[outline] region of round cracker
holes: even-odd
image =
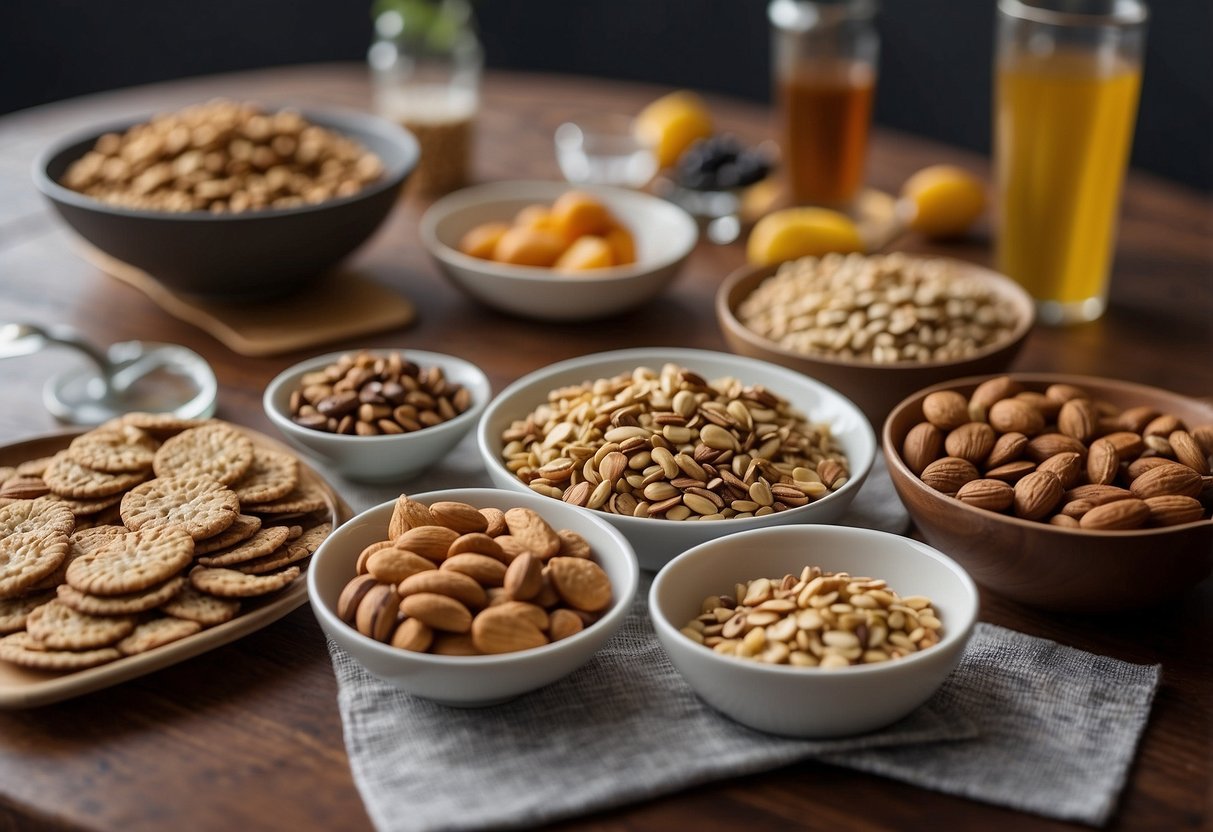
[[[217,420],[181,432],[164,441],[155,454],[153,468],[157,477],[176,477],[193,474],[207,476],[226,485],[236,482],[246,473],[253,463],[254,447],[251,439],[231,425]]]
[[[166,438],[192,428],[207,424],[207,419],[198,419],[180,418],[168,413],[131,412],[103,424],[99,429],[108,429],[124,426],[132,426],[144,431],[155,437]]]
[[[295,580],[300,574],[299,568],[293,566],[281,572],[261,576],[249,575],[232,569],[200,567],[194,568],[189,574],[191,584],[201,592],[225,598],[240,598],[264,595],[278,591]]]
[[[84,669],[107,663],[121,658],[121,654],[116,648],[108,647],[85,651],[64,651],[41,649],[29,649],[37,644],[28,633],[23,631],[0,638],[0,659],[26,668],[50,671],[71,671]]]
[[[172,617],[162,617],[143,622],[137,626],[131,634],[117,643],[116,647],[124,655],[133,655],[145,652],[195,634],[202,629],[202,625],[196,622]]]
[[[54,493],[63,497],[86,500],[96,499],[120,493],[148,479],[145,471],[113,474],[95,470],[82,465],[74,460],[65,451],[55,455],[43,475],[43,479]]]
[[[250,538],[263,526],[260,518],[250,515],[240,514],[231,526],[218,534],[195,542],[195,556],[209,554],[227,548]]]
[[[143,431],[133,426],[123,425],[114,429],[92,430],[73,439],[65,453],[81,466],[108,473],[143,472],[151,468],[158,443]]]
[[[0,509],[0,537],[10,534],[39,533],[47,535],[71,534],[75,527],[75,518],[71,511],[58,500],[51,498],[40,498],[33,500],[21,500]]]
[[[185,529],[173,526],[142,529],[116,539],[95,550],[74,560],[68,568],[66,578],[72,587],[86,594],[108,596],[134,593],[168,580],[193,560],[193,540]]]
[[[51,462],[54,456],[47,456],[25,461],[16,466],[16,475],[23,476],[41,477]]]
[[[288,540],[291,531],[286,527],[282,526],[263,527],[251,537],[230,549],[221,551],[209,556],[199,557],[197,562],[206,567],[229,566],[254,560],[272,553]]]
[[[255,448],[253,462],[248,471],[231,486],[243,503],[267,503],[284,497],[294,490],[298,482],[298,461],[291,455],[261,448]]]
[[[49,535],[34,531],[10,534],[0,539],[0,598],[10,598],[22,594],[56,571],[67,556],[69,548],[68,535],[60,533]]]
[[[237,564],[236,569],[247,574],[261,575],[302,560],[312,555],[332,530],[331,524],[325,523],[310,529],[295,540],[273,553],[253,561]]]
[[[62,584],[57,587],[57,601],[81,613],[100,616],[111,615],[130,615],[156,608],[172,600],[185,586],[186,581],[184,576],[178,575],[162,583],[134,593],[112,596],[99,596],[83,593],[68,584]]]
[[[130,634],[135,629],[136,619],[132,616],[95,616],[79,612],[55,599],[30,612],[26,624],[27,631],[39,644],[50,650],[87,650],[111,645]]]
[[[283,515],[304,514],[326,508],[328,504],[324,492],[313,483],[301,478],[295,489],[285,496],[277,500],[265,503],[250,504],[243,506],[246,512],[264,515]]]
[[[25,629],[27,617],[32,610],[48,602],[54,598],[54,593],[50,591],[39,591],[9,599],[0,600],[0,634],[5,634],[20,631]]]
[[[132,529],[157,528],[172,526],[181,526],[195,539],[204,539],[220,533],[232,525],[240,513],[239,501],[234,492],[210,477],[198,475],[175,477],[159,477],[134,488],[123,497],[120,506],[120,514],[126,526]]]
[[[173,617],[196,622],[205,627],[221,624],[235,617],[240,610],[240,600],[221,598],[200,592],[188,582],[176,597],[160,608],[164,613]]]

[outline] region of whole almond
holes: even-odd
[[[1036,470],[1036,466],[1033,462],[1026,460],[1018,460],[988,469],[985,473],[985,477],[1004,481],[1013,484]]]
[[[978,407],[988,413],[989,408],[996,402],[1003,399],[1012,397],[1022,391],[1022,385],[1008,376],[999,376],[985,381],[978,385],[970,396],[969,403]]]
[[[558,553],[559,556],[588,558],[592,556],[592,550],[589,544],[581,534],[569,529],[557,530],[557,534],[561,541],[561,547]]]
[[[395,547],[408,550],[436,563],[441,562],[446,556],[450,546],[459,536],[458,532],[439,525],[412,527],[392,540]]]
[[[365,593],[358,605],[354,619],[355,625],[359,632],[378,641],[386,641],[393,631],[396,625],[398,607],[400,600],[393,585],[378,583]]]
[[[1065,492],[1063,499],[1067,503],[1074,500],[1089,500],[1094,505],[1100,505],[1134,496],[1129,490],[1112,485],[1096,484],[1083,484],[1070,489]]]
[[[393,545],[391,540],[383,540],[371,544],[364,548],[357,558],[355,568],[355,573],[361,575],[367,573],[366,564],[372,554],[382,549],[390,547]]]
[[[406,495],[401,494],[397,500],[389,523],[388,532],[389,539],[394,539],[413,527],[434,525],[435,521],[427,506],[411,499]]]
[[[628,470],[628,456],[618,451],[613,451],[606,454],[599,465],[598,472],[603,481],[614,483]]]
[[[1059,453],[1043,461],[1037,466],[1038,470],[1048,470],[1056,474],[1061,481],[1064,489],[1075,486],[1083,472],[1082,459],[1080,453],[1067,451]]]
[[[1119,471],[1120,461],[1119,454],[1114,444],[1104,439],[1098,439],[1090,446],[1087,462],[1087,476],[1090,483],[1097,484],[1111,484],[1115,479]]]
[[[1204,507],[1196,498],[1179,495],[1160,495],[1146,498],[1145,502],[1150,512],[1150,524],[1160,526],[1170,526],[1199,521],[1204,518]]]
[[[1073,452],[1085,457],[1087,449],[1084,443],[1074,437],[1061,433],[1052,432],[1039,434],[1028,441],[1024,451],[1025,456],[1034,462],[1039,463],[1060,453],[1067,452]]]
[[[975,507],[993,511],[1002,511],[1011,507],[1014,499],[1014,490],[1012,486],[1003,481],[995,479],[975,479],[964,484],[956,493],[956,498],[962,502]]]
[[[1071,400],[1089,398],[1089,394],[1085,390],[1078,386],[1062,383],[1056,383],[1048,386],[1045,391],[1046,396],[1060,403],[1064,403]]]
[[[436,569],[435,563],[413,552],[393,546],[389,546],[375,552],[368,558],[366,566],[369,574],[381,582],[397,584],[416,573]]]
[[[1151,515],[1150,510],[1144,500],[1132,498],[1117,501],[1093,508],[1082,516],[1079,522],[1081,528],[1091,530],[1118,530],[1135,529],[1144,526]]]
[[[1141,434],[1128,431],[1116,431],[1103,436],[1102,439],[1112,443],[1116,448],[1121,461],[1127,461],[1135,459],[1144,451],[1145,447]]]
[[[507,600],[494,606],[503,607],[505,612],[521,617],[542,631],[548,631],[550,624],[550,619],[546,610],[542,607],[535,604],[514,600]]]
[[[371,576],[365,574],[357,576],[348,582],[339,596],[337,607],[337,615],[348,624],[354,624],[358,607],[368,591],[380,583]]]
[[[990,425],[1000,433],[1017,432],[1031,437],[1043,432],[1046,421],[1040,411],[1023,401],[1016,399],[1004,399],[995,403],[989,410],[988,417]]]
[[[575,609],[591,612],[603,610],[610,605],[612,598],[612,589],[610,579],[602,568],[592,561],[579,558],[555,557],[548,562],[548,573],[552,586],[561,599]]]
[[[465,574],[448,569],[422,572],[407,577],[397,587],[398,594],[402,597],[425,592],[446,595],[455,599],[470,609],[478,609],[487,605],[488,601],[484,588],[473,578]]]
[[[512,558],[506,554],[499,542],[485,533],[465,533],[452,542],[447,552],[447,557],[465,553],[474,553],[488,556],[508,564]]]
[[[541,630],[516,611],[500,605],[490,607],[480,612],[472,622],[471,633],[472,642],[480,652],[488,654],[506,653],[543,646],[548,643],[548,639]]]
[[[1177,430],[1168,435],[1168,440],[1178,462],[1185,465],[1203,475],[1208,475],[1210,471],[1207,456],[1193,435],[1187,431]]]
[[[1050,517],[1048,521],[1050,525],[1066,528],[1080,528],[1079,520],[1064,514],[1057,514]]]
[[[533,599],[543,587],[542,568],[542,563],[529,552],[521,555],[513,560],[507,567],[503,581],[503,587],[508,595],[514,600],[525,601]]]
[[[1076,520],[1080,519],[1087,512],[1096,507],[1096,502],[1088,499],[1075,499],[1063,503],[1059,511],[1057,516],[1064,516]]]
[[[1059,432],[1075,438],[1083,442],[1089,441],[1094,435],[1097,427],[1098,419],[1094,403],[1087,399],[1071,399],[1063,404],[1058,414],[1057,423]]]
[[[1064,491],[1060,479],[1053,472],[1036,470],[1026,475],[1014,485],[1013,511],[1017,517],[1030,520],[1039,520],[1051,514],[1061,501]]]
[[[1203,482],[1200,474],[1188,467],[1176,462],[1170,462],[1169,464],[1156,466],[1136,477],[1130,484],[1130,490],[1136,497],[1145,498],[1169,494],[1196,497],[1203,490]]]
[[[548,523],[537,512],[528,508],[516,507],[505,511],[505,521],[509,530],[509,534],[515,538],[540,559],[544,560],[557,554],[561,546],[560,538]]]
[[[1176,431],[1187,429],[1182,420],[1171,414],[1162,414],[1149,422],[1142,432],[1142,436],[1158,436],[1165,437]]]
[[[1155,456],[1141,457],[1128,464],[1125,469],[1125,474],[1127,479],[1130,483],[1143,473],[1153,468],[1173,462],[1163,457]]]
[[[1025,451],[1029,441],[1023,433],[1011,432],[998,436],[990,453],[984,462],[984,468],[991,468],[1019,460]]]
[[[552,641],[558,641],[576,634],[585,628],[581,618],[575,612],[563,608],[555,609],[550,615],[548,632]]]
[[[487,526],[484,532],[492,537],[496,537],[507,532],[503,511],[497,508],[491,507],[487,507],[479,510],[482,515],[486,518]]]
[[[524,542],[507,533],[493,539],[500,546],[507,564],[521,555],[530,551],[524,543]]]
[[[409,618],[416,618],[435,630],[458,633],[467,632],[471,627],[472,615],[466,606],[450,596],[436,593],[419,592],[407,596],[399,602],[399,611]]]
[[[944,443],[945,450],[948,456],[963,458],[977,465],[987,458],[994,446],[996,439],[994,430],[990,425],[983,422],[969,422],[950,431],[945,438]]]
[[[425,652],[433,642],[434,630],[417,618],[407,618],[398,625],[389,642],[393,647],[416,652]]]
[[[929,422],[925,421],[914,425],[907,434],[902,446],[902,457],[906,464],[914,474],[920,476],[926,466],[940,457],[943,447],[943,432],[937,427]]]
[[[953,495],[967,482],[977,479],[979,475],[975,466],[967,460],[957,457],[944,457],[929,464],[922,472],[921,479],[927,486],[946,494]]]
[[[488,520],[473,506],[457,501],[436,501],[429,506],[429,510],[438,524],[458,532],[460,535],[472,533],[484,533],[488,526]]]
[[[450,570],[469,576],[485,587],[499,587],[503,585],[507,567],[500,561],[484,555],[468,553],[454,555],[446,560],[440,566],[440,570]]]
[[[943,431],[951,430],[969,421],[968,403],[964,396],[957,392],[948,390],[932,392],[925,397],[922,403],[922,409],[924,417],[927,421]]]
[[[1121,430],[1141,434],[1149,423],[1160,414],[1155,409],[1146,405],[1127,408],[1115,420]]]

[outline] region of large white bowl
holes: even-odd
[[[534,493],[506,467],[501,457],[503,432],[516,420],[522,419],[547,399],[548,392],[559,387],[617,375],[644,366],[657,370],[666,362],[674,362],[710,380],[730,376],[749,384],[761,385],[787,400],[814,422],[827,422],[849,461],[850,479],[841,489],[803,506],[761,517],[708,521],[680,521],[624,516],[582,508],[577,510],[602,516],[625,534],[635,549],[642,569],[655,571],[684,550],[721,535],[761,527],[798,523],[829,523],[838,520],[848,508],[870,470],[876,451],[874,431],[857,407],[836,391],[814,380],[776,365],[750,358],[711,351],[670,348],[642,348],[593,354],[553,364],[519,379],[496,396],[485,413],[477,430],[478,447],[493,484],[521,493]]]
[[[304,375],[332,364],[349,351],[331,353],[306,360],[283,371],[270,382],[262,396],[265,413],[291,445],[315,458],[328,469],[352,480],[367,482],[403,482],[433,465],[454,448],[476,423],[492,395],[489,379],[477,366],[457,357],[438,353],[408,349],[399,351],[408,359],[424,368],[440,367],[448,381],[467,387],[471,397],[471,406],[453,419],[417,431],[391,435],[367,436],[338,434],[302,427],[291,420],[289,402],[292,391],[298,388]],[[368,350],[372,355],[385,356],[397,350]]]
[[[671,660],[700,697],[733,720],[764,732],[800,737],[833,737],[872,731],[908,715],[931,696],[957,664],[973,629],[978,611],[978,590],[962,567],[925,543],[879,531],[837,526],[793,526],[732,535],[697,546],[671,561],[656,577],[650,589],[649,606],[656,633]],[[828,571],[883,579],[902,596],[926,595],[943,623],[940,643],[921,652],[888,662],[829,670],[768,664],[717,654],[678,631],[699,614],[701,601],[710,595],[731,594],[734,583],[795,573],[814,565]]]
[[[631,547],[609,524],[566,505],[534,494],[517,494],[490,489],[453,489],[409,495],[425,505],[440,500],[462,501],[478,508],[531,507],[556,528],[569,528],[579,533],[590,544],[596,560],[611,579],[613,603],[600,620],[573,636],[545,646],[506,654],[479,656],[449,656],[405,651],[366,637],[340,619],[336,612],[340,592],[354,575],[357,556],[369,544],[385,538],[395,501],[386,502],[357,516],[333,532],[314,555],[306,577],[312,610],[326,633],[374,675],[414,695],[457,707],[480,707],[503,702],[556,681],[583,665],[621,627],[636,593],[639,573]]]
[[[688,213],[665,200],[640,192],[604,186],[579,185],[575,188],[595,195],[635,237],[637,256],[635,264],[566,274],[543,268],[511,265],[465,255],[456,249],[461,236],[474,227],[489,221],[508,221],[522,208],[537,203],[548,204],[575,187],[563,182],[524,181],[494,183],[463,189],[435,202],[423,215],[419,229],[424,244],[448,279],[477,299],[497,309],[526,318],[563,321],[584,320],[605,317],[635,307],[661,292],[677,273],[698,241],[698,226]]]

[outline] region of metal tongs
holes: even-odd
[[[75,424],[98,424],[132,410],[169,413],[184,418],[206,417],[213,414],[217,395],[217,383],[212,368],[199,354],[179,345],[137,341],[118,342],[103,350],[84,339],[75,329],[61,325],[42,326],[26,323],[2,323],[0,327],[0,359],[30,355],[52,345],[67,347],[86,357],[90,365],[55,375],[48,380],[43,392],[44,405],[59,420]]]

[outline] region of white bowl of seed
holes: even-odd
[[[522,492],[537,492],[603,517],[629,538],[642,568],[655,571],[685,549],[725,534],[774,525],[835,522],[843,515],[871,469],[876,447],[873,430],[857,407],[830,387],[791,371],[756,359],[709,351],[668,348],[643,348],[594,354],[549,365],[514,382],[491,402],[478,427],[477,442],[489,476],[497,487]]]
[[[656,634],[677,669],[701,698],[730,718],[761,731],[797,737],[845,736],[875,730],[903,718],[931,697],[959,661],[976,621],[979,603],[977,588],[962,567],[925,543],[885,532],[840,526],[792,526],[730,535],[692,548],[663,567],[650,588],[649,607]]]

